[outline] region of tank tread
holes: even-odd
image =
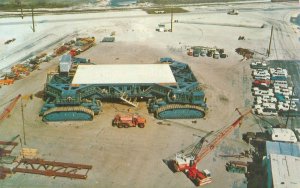
[[[64,107],[58,107],[52,108],[46,111],[43,116],[43,121],[58,121],[77,120],[92,120],[94,116],[95,115],[93,111],[85,107],[81,106],[68,106]],[[57,114],[61,114],[60,116]]]
[[[157,109],[157,110],[155,113],[155,117],[159,119],[184,119],[199,118],[203,118],[205,115],[205,109],[199,106],[187,104],[167,104],[169,105],[165,105]]]

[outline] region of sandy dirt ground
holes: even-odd
[[[190,120],[165,120],[165,124],[158,124],[159,120],[155,119],[152,114],[148,114],[145,103],[141,103],[137,109],[119,104],[104,103],[103,112],[91,122],[68,122],[44,123],[38,115],[43,102],[41,98],[23,99],[25,120],[26,147],[38,149],[40,158],[58,161],[94,165],[86,180],[72,180],[64,178],[52,178],[36,175],[18,173],[0,182],[0,187],[73,187],[156,187],[194,187],[193,183],[182,173],[173,173],[162,161],[200,139],[196,135],[203,136],[210,131],[216,131],[223,127],[231,124],[238,116],[235,108],[240,108],[242,112],[251,107],[251,71],[249,67],[249,61],[241,61],[242,57],[235,53],[235,48],[242,47],[257,51],[255,58],[264,59],[269,40],[271,25],[275,25],[274,42],[270,59],[299,59],[295,49],[299,49],[298,33],[294,32],[289,21],[290,15],[296,11],[289,10],[296,4],[253,4],[251,5],[238,5],[242,10],[238,16],[231,16],[226,14],[226,7],[219,7],[215,6],[205,10],[192,7],[188,13],[174,15],[174,19],[178,19],[179,23],[174,24],[174,33],[159,33],[154,30],[159,23],[165,23],[168,28],[169,15],[146,15],[143,11],[115,12],[111,13],[49,17],[39,18],[38,32],[33,35],[28,31],[28,24],[18,24],[19,20],[0,20],[1,30],[3,26],[7,38],[13,37],[14,32],[8,32],[13,27],[26,28],[24,32],[16,32],[16,43],[9,47],[0,46],[2,52],[1,57],[12,58],[8,61],[13,63],[29,54],[41,50],[49,50],[57,44],[50,44],[64,36],[66,41],[78,35],[95,36],[97,40],[96,46],[81,54],[80,57],[90,58],[93,63],[102,64],[157,63],[160,57],[167,56],[190,65],[206,94],[209,111],[205,119],[197,119],[195,124]],[[250,115],[243,123],[242,127],[237,129],[230,135],[198,165],[198,169],[208,169],[212,172],[213,182],[205,187],[246,187],[246,179],[244,174],[232,174],[225,171],[225,164],[229,159],[219,157],[220,154],[237,154],[250,147],[240,139],[243,132],[261,130]],[[38,71],[10,86],[5,86],[0,89],[1,105],[18,94],[27,95],[34,94],[43,89],[47,72],[56,69],[59,57],[47,63],[43,63]],[[10,117],[0,123],[0,140],[9,140],[14,136],[20,134],[24,142],[20,101]],[[147,126],[143,129],[138,128],[120,129],[111,126],[111,121],[115,114],[125,112],[129,109],[147,118]],[[224,48],[229,57],[225,59],[214,59],[207,57],[191,57],[186,55],[186,48],[195,45]],[[116,43],[101,43],[101,38],[111,35],[111,31],[116,33]],[[33,40],[41,40],[34,44],[32,48],[26,47]],[[241,41],[236,39],[241,35],[245,36],[247,40]],[[13,155],[18,155],[20,150],[20,145],[14,151]],[[47,40],[42,38],[51,35],[51,39]],[[264,10],[270,7],[275,9],[270,11]],[[6,40],[1,38],[1,45]],[[264,24],[263,28],[255,27]],[[242,23],[242,27],[235,26]],[[11,24],[5,25],[6,21]],[[223,23],[234,25],[229,26]],[[284,50],[287,46],[289,50]]]

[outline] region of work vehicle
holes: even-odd
[[[245,40],[245,36],[240,36],[239,35],[238,40]]]
[[[207,48],[202,48],[200,51],[200,55],[202,56],[206,56],[207,52],[208,52]]]
[[[167,63],[169,64],[175,61],[170,57],[163,57],[162,59],[161,57],[159,61],[162,63]]]
[[[219,131],[215,134],[213,139],[202,149],[203,144],[206,139],[212,132],[201,138],[194,147],[189,146],[188,148],[179,153],[177,153],[175,159],[168,161],[169,165],[173,168],[173,170],[177,172],[182,171],[180,172],[185,172],[187,176],[195,185],[199,186],[207,184],[212,182],[211,176],[204,171],[206,170],[200,171],[198,170],[197,165],[206,156],[218,146],[224,138],[230,134],[233,130],[241,124],[243,119],[247,114],[251,113],[251,110],[247,111],[246,113],[242,114],[237,110],[239,112],[240,116],[235,122]]]
[[[228,54],[224,53],[221,53],[220,56],[220,58],[224,58],[228,57]]]
[[[10,39],[4,42],[5,45],[10,44],[10,43],[15,41],[17,39],[13,38],[11,39]]]
[[[199,57],[200,55],[200,51],[194,50],[193,53],[193,57]]]
[[[215,51],[213,55],[214,60],[215,59],[219,59],[220,57],[220,53],[217,51]]]
[[[1,79],[0,82],[0,86],[3,85],[10,85],[14,83],[14,80],[13,79],[3,78],[5,79]]]
[[[145,127],[146,119],[140,116],[136,115],[118,115],[120,114],[116,115],[114,119],[113,120],[112,124],[113,126],[117,126],[119,128],[123,128],[134,127],[138,126],[139,128],[143,128]]]
[[[226,171],[234,173],[246,173],[247,171],[248,164],[246,162],[238,161],[230,161],[226,163]]]
[[[232,9],[228,11],[227,14],[230,15],[238,15],[239,14],[238,10],[234,9]]]

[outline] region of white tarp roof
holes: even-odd
[[[167,64],[115,64],[113,65],[79,65],[77,69],[76,73],[73,79],[72,84],[144,84],[148,83],[167,84],[175,84],[176,81],[169,65]]]
[[[273,186],[275,188],[299,188],[300,186],[300,175],[299,171],[300,165],[300,158],[292,156],[284,155],[270,154],[271,168],[272,172]]]

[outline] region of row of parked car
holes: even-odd
[[[252,93],[254,97],[253,112],[259,115],[282,115],[286,114],[290,112],[298,112],[298,107],[297,103],[299,102],[299,98],[295,94],[291,85],[288,81],[288,77],[289,75],[287,70],[279,67],[273,68],[269,68],[266,62],[252,62],[250,66],[252,69],[252,75],[254,80],[252,84]]]

